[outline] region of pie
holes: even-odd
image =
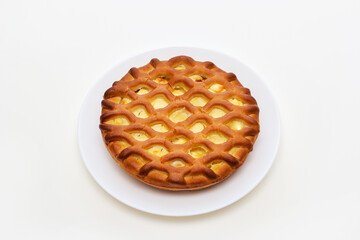
[[[133,177],[145,183],[157,188],[174,191],[201,189],[216,184],[228,177],[243,164],[252,149],[260,130],[259,121],[259,110],[256,100],[251,95],[250,90],[242,86],[235,74],[224,71],[211,62],[196,61],[189,56],[177,56],[167,60],[161,61],[155,58],[144,66],[137,68],[131,68],[126,75],[114,83],[105,93],[102,102],[102,113],[100,119],[100,128],[105,145],[108,151],[117,164]]]

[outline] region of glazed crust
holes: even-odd
[[[165,62],[154,58],[145,66],[138,68],[131,68],[128,73],[105,92],[102,104],[102,113],[100,119],[100,127],[104,142],[113,159],[128,173],[141,181],[157,188],[174,191],[201,189],[216,184],[229,176],[243,164],[252,149],[260,130],[259,121],[259,109],[255,100],[251,95],[250,90],[242,86],[235,74],[225,72],[210,62],[198,62],[187,56],[177,56]],[[202,123],[203,129],[195,130],[191,129],[195,123]],[[162,106],[157,106],[155,100],[161,99]],[[155,123],[163,128],[154,130]],[[200,98],[201,102],[195,102],[193,98]],[[183,143],[179,144],[175,139],[182,139]],[[137,133],[141,138],[136,138]]]

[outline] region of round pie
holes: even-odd
[[[250,90],[242,86],[235,74],[223,71],[211,62],[203,62],[197,61],[187,56],[177,56],[169,60],[163,61],[152,59],[147,65],[137,68],[131,68],[128,73],[105,92],[102,104],[102,113],[100,119],[100,128],[106,146],[113,159],[129,174],[145,183],[158,188],[173,191],[201,189],[216,184],[229,176],[243,164],[252,149],[260,130],[259,121],[259,110],[256,100],[250,95]]]

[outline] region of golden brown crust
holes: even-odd
[[[150,185],[158,188],[172,191],[201,189],[216,184],[232,174],[236,169],[242,165],[252,148],[260,130],[259,121],[259,109],[255,100],[251,95],[249,89],[243,87],[233,73],[228,73],[220,69],[210,62],[198,62],[187,56],[178,56],[166,61],[152,59],[149,64],[139,68],[132,68],[121,80],[114,82],[113,86],[106,91],[102,103],[102,114],[100,118],[100,127],[104,141],[108,150],[115,161],[132,176]],[[200,122],[203,127],[194,131],[191,127]],[[154,125],[158,125],[159,129],[154,130]],[[177,140],[186,142],[180,144]]]

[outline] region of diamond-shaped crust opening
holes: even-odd
[[[127,104],[131,102],[133,100],[130,98],[126,97],[122,97],[116,96],[118,97],[113,97],[106,100],[108,100],[118,104]]]
[[[245,104],[242,100],[236,97],[232,97],[227,100],[234,105],[239,106],[244,106]]]
[[[101,103],[102,109],[100,128],[107,148],[114,160],[125,170],[134,177],[154,187],[173,191],[201,189],[218,183],[233,173],[245,160],[251,150],[259,132],[259,110],[255,100],[251,95],[249,90],[241,85],[234,74],[225,72],[210,62],[199,62],[185,56],[178,56],[167,61],[151,60],[149,64],[139,68],[132,68],[121,80],[117,81],[104,93],[104,99]]]
[[[194,133],[198,133],[203,131],[207,126],[207,125],[206,121],[202,120],[199,120],[199,121],[194,122],[189,129],[191,131]]]
[[[159,75],[153,79],[153,81],[159,84],[167,84],[171,78],[171,76],[163,75]]]
[[[104,122],[104,123],[112,125],[129,125],[130,123],[129,119],[126,116],[122,115],[117,115],[112,117],[111,117],[105,121]]]
[[[140,141],[145,141],[149,139],[150,138],[148,134],[146,132],[142,131],[133,131],[131,132],[130,133],[130,134],[135,140]]]
[[[216,144],[221,144],[225,143],[228,139],[229,137],[222,133],[223,132],[217,131],[212,131],[208,133],[207,132],[206,138],[210,141]]]
[[[193,158],[200,158],[206,155],[207,155],[207,152],[208,154],[210,150],[205,146],[203,145],[197,145],[199,146],[194,146],[189,149],[188,152]]]
[[[163,132],[168,132],[169,130],[168,126],[163,122],[161,121],[157,121],[159,122],[152,123],[150,126],[152,129],[158,132],[165,133]]]
[[[232,119],[228,122],[225,124],[233,130],[240,130],[245,127],[249,127],[248,126],[245,121],[244,121],[240,119],[235,118],[233,119]]]
[[[178,64],[180,65],[176,65],[174,68],[174,69],[179,70],[184,70],[188,68],[185,64]]]
[[[189,87],[182,83],[178,83],[174,85],[170,90],[174,96],[180,96],[186,93],[189,89]]]
[[[170,139],[170,142],[174,144],[183,144],[187,142],[188,142],[188,138],[184,137],[186,136],[180,135],[179,136],[175,136]]]
[[[196,82],[201,82],[207,79],[208,77],[206,75],[202,74],[191,74],[193,75],[189,75],[189,78]]]
[[[179,168],[189,166],[189,164],[187,162],[180,158],[176,158],[174,159],[173,159],[169,161],[165,162],[166,164],[176,168]]]
[[[193,95],[195,96],[191,97],[189,102],[194,106],[198,107],[202,107],[206,105],[209,100],[207,97],[201,94],[202,95],[197,94],[199,95]]]
[[[214,173],[218,175],[222,168],[227,167],[225,166],[229,167],[227,163],[224,161],[220,159],[221,160],[215,160],[210,163],[207,165]]]
[[[169,114],[169,118],[172,122],[176,123],[184,121],[189,117],[190,117],[191,113],[185,107],[181,108],[178,108],[171,112],[173,113]]]
[[[157,144],[153,145],[146,150],[151,154],[155,155],[159,157],[161,157],[169,153],[168,149],[164,146],[162,145]]]
[[[212,108],[211,109],[208,114],[210,114],[208,115],[214,118],[218,118],[222,117],[228,113],[228,112],[229,111],[224,108],[220,106],[215,106]]]
[[[241,148],[242,147],[236,146],[235,146],[231,148],[228,153],[233,156],[236,157],[236,156],[238,152]]]
[[[150,99],[150,102],[154,109],[160,109],[166,107],[170,102],[163,94],[159,94],[154,96]]]
[[[225,87],[223,85],[216,83],[214,84],[213,84],[207,89],[211,92],[216,93],[221,93],[226,91]]]
[[[144,95],[150,92],[151,92],[152,88],[146,85],[141,85],[134,87],[133,90],[136,94],[140,95]]]
[[[142,105],[136,105],[138,106],[134,106],[131,110],[132,113],[138,118],[148,118],[150,115],[147,111],[145,107]]]

